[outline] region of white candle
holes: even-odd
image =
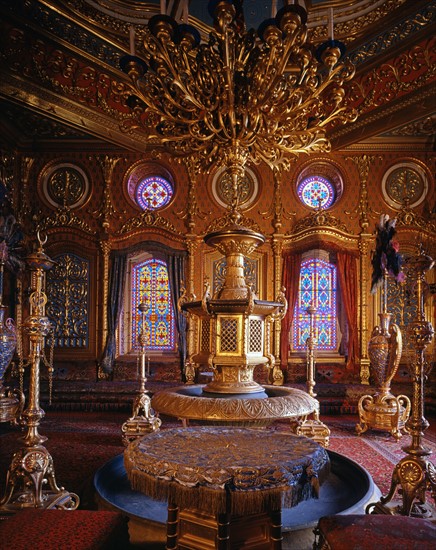
[[[188,8],[188,0],[185,0],[183,10],[183,22],[184,24],[188,24],[189,9]]]
[[[271,18],[274,18],[276,16],[277,8],[277,4],[276,0],[272,0]]]
[[[328,31],[329,36],[327,37],[333,40],[334,40],[333,21],[333,8],[330,8],[329,11]]]
[[[166,13],[166,1],[164,0],[160,0],[160,10],[162,15],[165,15]]]
[[[135,30],[133,25],[131,25],[130,28],[130,55],[134,56],[135,54]]]

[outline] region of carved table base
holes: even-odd
[[[167,549],[172,550],[178,548],[193,550],[200,548],[207,549],[228,550],[233,549],[280,550],[282,538],[281,529],[281,511],[240,516],[234,516],[227,514],[211,515],[197,509],[180,509],[175,505],[169,503],[168,510],[167,533]]]

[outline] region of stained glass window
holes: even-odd
[[[142,327],[142,315],[138,309],[139,303],[145,303],[145,321],[146,349],[162,351],[174,350],[174,318],[170,295],[170,287],[166,263],[157,259],[149,259],[133,266],[132,271],[132,339],[133,349],[138,349],[138,335]]]
[[[137,203],[141,208],[143,210],[155,210],[163,207],[169,203],[173,195],[173,188],[169,181],[164,178],[157,176],[152,176],[144,179],[136,186],[135,197]]]
[[[310,331],[310,317],[307,311],[308,306],[313,306],[316,310],[314,317],[314,337],[316,344],[316,350],[335,351],[337,347],[337,334],[336,327],[337,311],[336,306],[337,284],[337,274],[335,265],[320,259],[311,258],[301,263],[299,291],[297,301],[294,311],[294,318],[292,332],[292,346],[295,351],[305,350]]]
[[[307,206],[311,208],[318,208],[320,207],[324,209],[328,208],[335,202],[335,190],[331,183],[326,179],[320,176],[311,176],[302,180],[298,186],[297,190],[300,200]]]

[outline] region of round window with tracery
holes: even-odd
[[[330,207],[335,201],[336,196],[334,186],[326,179],[319,176],[311,176],[303,179],[298,185],[297,192],[300,199],[305,205],[311,208],[321,208],[325,209]]]
[[[154,210],[159,209],[167,205],[170,201],[173,195],[173,188],[169,181],[159,176],[152,176],[146,178],[139,182],[136,188],[135,195],[136,202],[142,210]]]

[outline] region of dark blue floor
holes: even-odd
[[[331,473],[321,487],[319,498],[302,502],[298,506],[282,510],[282,517],[283,531],[290,530],[297,530],[315,526],[319,518],[325,515],[341,513],[364,513],[367,503],[379,500],[380,492],[374,484],[370,475],[366,470],[353,461],[332,451],[328,451],[331,463]],[[167,517],[167,507],[165,502],[156,501],[139,492],[132,490],[123,463],[123,454],[113,458],[97,471],[94,478],[95,488],[100,498],[131,517],[141,518],[165,524]]]

